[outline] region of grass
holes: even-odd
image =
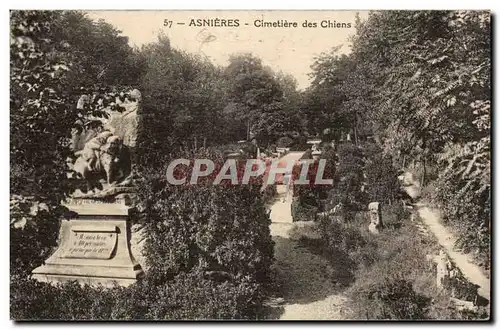
[[[398,205],[385,205],[383,211],[384,227],[379,235],[373,235],[368,230],[369,219],[366,213],[358,214],[351,223],[322,219],[315,230],[319,230],[321,238],[311,238],[312,234],[301,231],[291,232],[292,236],[317,254],[321,254],[333,264],[342,264],[343,273],[336,274],[347,281],[342,281],[348,301],[346,314],[348,319],[435,319],[439,320],[454,319],[473,319],[479,316],[469,313],[456,311],[448,293],[437,289],[435,266],[431,259],[441,248],[433,236],[421,234],[410,218],[410,213]],[[331,282],[339,285],[338,278]],[[418,221],[418,216],[414,216],[414,221]]]

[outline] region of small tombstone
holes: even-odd
[[[434,261],[436,264],[436,284],[439,289],[444,289],[444,287],[443,282],[445,278],[449,278],[450,276],[450,266],[451,266],[448,258],[444,250],[440,250],[440,254],[434,257]]]
[[[368,228],[371,233],[375,234],[379,234],[380,231],[383,225],[381,213],[381,206],[379,202],[373,202],[368,205],[370,219],[370,223]]]
[[[77,102],[77,109],[79,110],[83,110],[86,104],[90,103],[90,98],[89,96],[84,94],[85,95],[81,95]]]
[[[316,150],[312,152],[312,157],[314,162],[320,161],[319,160],[322,153],[320,152],[322,151],[317,150]]]
[[[312,139],[314,140],[309,140],[308,139],[307,144],[311,145],[311,150],[314,151],[318,150],[320,145],[322,141],[321,139]]]
[[[129,92],[130,98],[131,96],[132,101],[139,102],[143,101],[142,100],[142,96],[139,90],[137,89],[133,89],[133,90]]]

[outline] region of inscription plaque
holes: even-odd
[[[98,259],[110,259],[117,242],[117,231],[115,226],[109,227],[94,228],[75,226],[73,226],[72,231],[66,252],[64,257],[69,258]]]

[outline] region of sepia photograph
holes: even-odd
[[[491,247],[492,193],[491,189],[492,13],[488,10],[10,10],[10,53],[9,172],[10,319],[16,321],[261,321],[491,321]]]

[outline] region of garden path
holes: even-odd
[[[342,308],[346,299],[338,292],[332,279],[335,270],[324,257],[311,252],[308,248],[300,245],[298,241],[290,237],[290,232],[298,223],[293,223],[291,211],[292,194],[287,192],[286,186],[277,185],[278,196],[271,207],[271,232],[275,245],[275,268],[279,276],[284,302],[279,320],[333,320],[342,319]],[[298,159],[302,156],[303,152],[284,155],[284,159]]]
[[[420,217],[429,230],[433,233],[442,247],[468,280],[473,283],[479,285],[478,293],[485,298],[490,300],[490,280],[483,272],[480,267],[472,262],[467,254],[455,250],[456,237],[452,232],[441,223],[441,216],[439,210],[431,208],[424,201],[414,204]],[[415,180],[412,174],[407,172],[403,174],[403,185],[408,194],[415,198],[420,196],[420,186],[417,180]]]

